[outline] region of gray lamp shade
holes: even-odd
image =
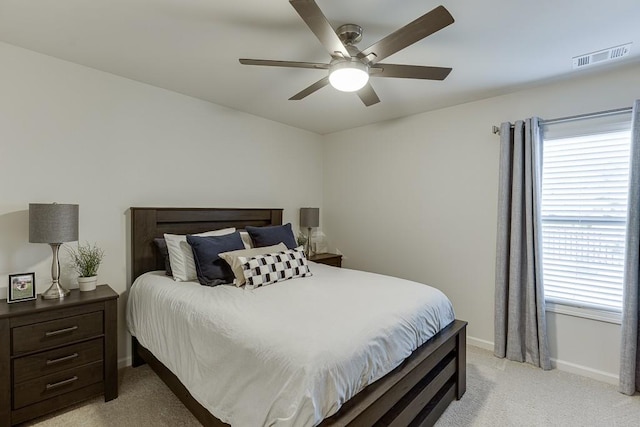
[[[69,242],[78,240],[79,206],[75,204],[29,204],[29,242],[34,243],[58,243]]]
[[[319,227],[319,208],[303,207],[305,208],[300,208],[300,226],[307,228]]]

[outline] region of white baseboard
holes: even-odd
[[[132,365],[132,361],[131,357],[128,356],[128,357],[118,359],[118,369],[122,369],[124,368]]]
[[[619,376],[615,374],[606,372],[581,365],[553,358],[551,358],[552,367],[561,371],[572,373],[610,384],[618,385],[619,380]],[[489,341],[469,336],[467,338],[467,345],[469,345],[491,351],[494,351],[494,343]]]
[[[494,349],[494,343],[489,341],[469,336],[467,338],[467,344],[473,346],[481,348],[486,350],[493,351]]]
[[[551,358],[552,367],[556,368],[559,370],[583,376],[603,382],[615,385],[619,384],[619,376],[614,374],[564,361]]]

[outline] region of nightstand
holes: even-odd
[[[323,264],[337,267],[341,267],[342,255],[338,254],[326,253],[318,253],[309,257],[309,260],[319,263]]]
[[[9,304],[5,301],[0,303],[0,427],[15,425],[101,394],[107,402],[118,397],[117,350],[117,302],[118,294],[107,285],[102,285],[89,292],[81,292],[77,289],[72,290],[70,295],[61,300],[36,300]]]

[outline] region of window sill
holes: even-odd
[[[561,314],[609,323],[616,324],[621,324],[622,317],[621,313],[595,309],[591,308],[576,307],[550,302],[546,302],[546,311]]]

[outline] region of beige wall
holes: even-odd
[[[325,136],[323,223],[332,244],[345,254],[344,266],[394,275],[433,285],[443,290],[452,300],[459,318],[469,321],[469,334],[473,343],[490,347],[493,340],[494,267],[498,177],[498,137],[491,133],[492,125],[537,115],[545,119],[629,106],[640,96],[640,67],[636,64],[617,71],[603,69],[587,75],[576,73],[573,78],[498,97],[341,132]],[[549,331],[552,351],[560,366],[593,371],[599,379],[614,380],[617,375],[619,351],[619,325],[554,314],[549,314]]]
[[[38,292],[44,291],[50,282],[51,252],[49,246],[28,243],[28,203],[33,202],[79,203],[80,207],[80,239],[97,243],[105,249],[106,257],[99,271],[99,281],[108,283],[121,295],[127,288],[127,209],[133,206],[284,207],[284,220],[298,224],[298,207],[322,205],[322,169],[321,136],[147,85],[0,43],[0,298],[6,297],[7,274],[35,271]],[[128,352],[123,309],[125,297],[120,297],[120,357],[125,358]],[[69,269],[63,264],[63,276],[67,284],[72,282]]]

